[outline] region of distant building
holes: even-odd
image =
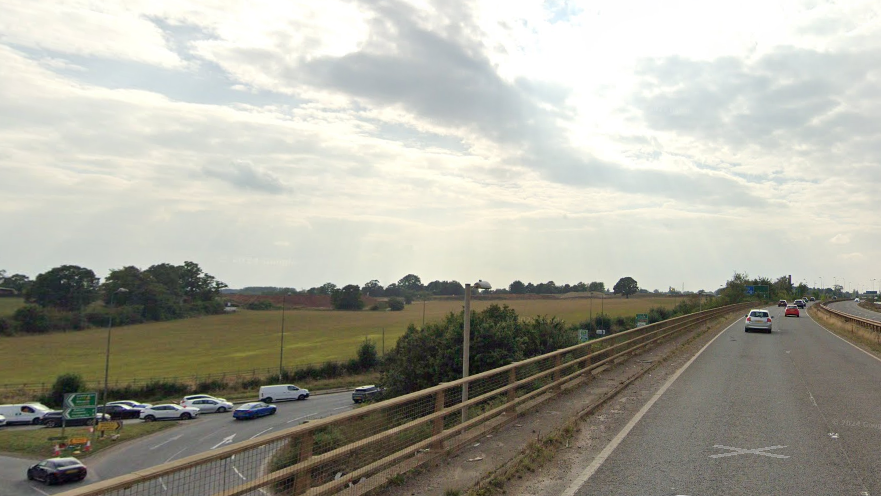
[[[4,288],[0,287],[0,297],[16,296],[19,294],[18,293],[15,289],[11,288]]]

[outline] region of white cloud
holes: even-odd
[[[610,285],[626,272],[645,286],[715,289],[737,266],[753,275],[779,276],[796,270],[779,262],[808,251],[802,277],[861,277],[858,257],[878,258],[881,226],[864,212],[874,206],[881,181],[877,149],[881,103],[874,61],[881,52],[881,26],[870,2],[810,6],[803,2],[657,3],[569,2],[570,8],[532,2],[241,2],[218,0],[211,2],[9,2],[0,23],[0,230],[18,233],[18,241],[4,257],[12,271],[36,273],[72,259],[101,272],[111,267],[193,259],[233,286],[252,284],[316,285],[325,282],[392,281],[411,271],[426,280],[483,277],[502,287],[514,279],[566,282],[600,279]],[[105,225],[116,226],[113,236],[102,234]],[[763,243],[741,243],[757,236]]]

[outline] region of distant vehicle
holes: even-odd
[[[375,385],[369,385],[356,388],[352,393],[352,399],[354,403],[359,403],[377,399],[381,396],[383,389],[378,387]]]
[[[787,301],[782,299],[778,301],[777,306],[780,307],[786,307],[787,305]]]
[[[139,418],[141,409],[139,408],[133,408],[129,406],[120,404],[108,404],[105,411],[105,407],[102,404],[97,407],[97,413],[104,413],[108,414],[111,420],[116,420],[135,419]]]
[[[72,457],[65,457],[63,458],[52,458],[44,460],[32,466],[27,469],[27,480],[37,480],[49,485],[72,481],[81,481],[87,477],[87,469],[85,465],[77,459]]]
[[[791,315],[798,317],[800,317],[800,313],[798,307],[795,305],[788,305],[785,310],[785,312],[784,316],[787,317]]]
[[[284,384],[280,385],[269,385],[260,387],[258,397],[261,402],[270,403],[274,401],[295,400],[304,400],[308,398],[310,394],[307,389],[303,389],[291,384]]]
[[[810,296],[809,301],[816,301],[815,298],[816,297],[811,297]]]
[[[253,402],[251,403],[247,403],[240,406],[233,411],[233,418],[241,420],[248,419],[252,419],[269,415],[274,415],[277,410],[276,406],[261,402]]]
[[[185,403],[188,402],[201,399],[209,399],[216,400],[222,402],[227,402],[227,399],[220,398],[205,394],[199,394],[193,395],[186,396],[181,400],[180,405],[185,407]]]
[[[860,299],[859,298],[855,298],[854,301],[854,302],[859,303],[860,303]]]
[[[5,416],[1,415],[0,416],[0,427],[6,425],[6,420]]]
[[[18,424],[27,424],[40,425],[43,416],[52,409],[40,403],[24,403],[22,404],[12,404],[0,405],[0,415],[5,416],[7,425]]]
[[[198,399],[185,400],[181,402],[181,406],[188,407],[193,407],[198,409],[204,413],[210,412],[213,413],[223,413],[233,409],[234,405],[226,400],[217,398],[200,398]]]
[[[806,304],[804,300],[799,299],[794,301],[795,305],[799,308],[805,308]]]
[[[200,412],[199,408],[189,407],[183,407],[179,405],[171,404],[161,404],[152,406],[141,411],[140,418],[148,422],[157,420],[170,419],[188,420],[196,417]]]
[[[772,333],[772,317],[768,311],[759,309],[753,309],[747,314],[745,322],[745,332],[750,332],[750,330],[762,330],[768,333]]]
[[[45,427],[50,428],[62,427],[62,425],[67,427],[82,426],[91,426],[95,425],[99,422],[104,421],[111,420],[110,416],[106,414],[98,414],[94,417],[63,420],[63,412],[59,410],[54,410],[46,413],[42,418],[41,422]]]
[[[107,402],[107,405],[123,405],[128,406],[132,408],[141,409],[149,407],[153,405],[149,403],[141,403],[129,400],[122,400],[118,401]]]

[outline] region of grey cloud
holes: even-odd
[[[202,171],[204,175],[225,181],[237,188],[247,190],[260,191],[273,194],[279,194],[289,190],[277,176],[270,171],[263,169],[245,161],[234,161],[223,167],[203,167]]]

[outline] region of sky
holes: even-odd
[[[881,5],[873,1],[578,1],[326,0],[316,1],[0,0],[0,250],[0,269],[35,276],[63,263],[87,267],[103,278],[113,268],[193,261],[232,288],[255,285],[306,288],[329,282],[362,284],[375,278],[385,286],[411,272],[430,280],[488,281],[498,288],[515,281],[568,283],[602,281],[609,286],[628,275],[646,289],[715,290],[736,272],[773,278],[791,274],[794,283],[868,289],[881,286]]]

